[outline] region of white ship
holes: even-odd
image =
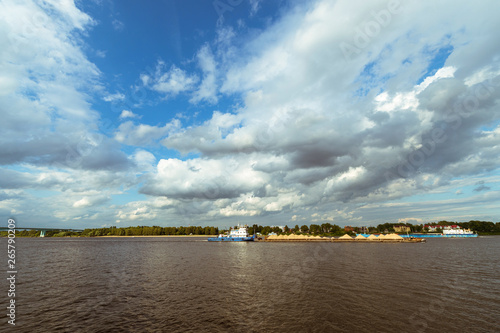
[[[443,235],[475,235],[475,233],[469,229],[457,229],[459,228],[455,229],[443,230]]]
[[[211,241],[254,241],[254,236],[249,236],[247,226],[242,226],[244,227],[240,227],[237,229],[233,229],[231,228],[229,235],[220,234],[218,237],[209,238],[206,240]]]
[[[456,227],[457,228],[444,229],[442,233],[436,233],[432,232],[428,233],[413,233],[405,235],[401,234],[400,236],[406,238],[414,237],[421,238],[445,238],[474,237],[478,237],[478,234],[473,232],[469,229],[463,229]]]

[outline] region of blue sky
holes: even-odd
[[[332,1],[261,1],[257,0],[183,1],[24,1],[3,1],[0,6],[0,111],[3,118],[0,151],[0,217],[17,219],[24,226],[85,227],[144,225],[231,225],[236,223],[294,225],[329,222],[341,225],[373,225],[386,222],[424,223],[441,220],[467,221],[473,219],[499,221],[500,91],[500,42],[494,34],[500,27],[495,16],[499,6],[494,0],[473,4],[468,2]]]

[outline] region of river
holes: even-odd
[[[244,243],[208,242],[203,238],[192,237],[174,238],[17,238],[16,325],[14,330],[8,325],[6,315],[0,324],[0,331],[33,332],[380,332],[500,332],[500,236],[486,236],[466,239],[428,239],[426,243],[416,244],[389,243],[379,244],[339,243]],[[4,281],[3,304],[7,305],[8,284]],[[3,237],[0,248],[8,248]]]

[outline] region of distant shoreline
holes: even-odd
[[[107,235],[105,236],[82,236],[85,237],[92,237],[107,238],[113,238],[142,237],[213,237],[218,235],[135,235],[125,236],[111,235]]]

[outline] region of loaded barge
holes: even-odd
[[[381,235],[377,236],[373,234],[366,236],[359,234],[354,238],[346,234],[338,238],[332,237],[325,237],[306,235],[298,235],[292,234],[290,235],[274,235],[266,237],[265,241],[274,242],[302,242],[306,241],[315,242],[339,242],[346,243],[344,242],[368,243],[372,242],[377,243],[414,243],[425,242],[425,239],[419,238],[404,238],[399,235],[395,234]]]

